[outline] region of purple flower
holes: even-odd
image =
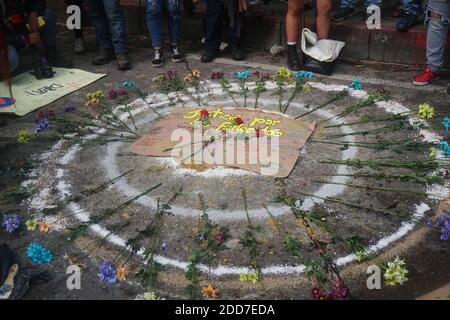
[[[46,130],[51,129],[51,124],[49,118],[45,117],[46,118],[40,118],[37,122],[35,130],[36,132],[40,132]]]
[[[167,70],[166,76],[167,80],[172,80],[176,78],[177,76],[177,71],[175,70],[169,70],[168,72]]]
[[[99,269],[99,274],[98,274],[100,282],[101,281],[110,284],[114,284],[116,281],[116,270],[115,268],[109,260],[104,260]]]
[[[112,89],[108,91],[108,97],[111,101],[112,100],[116,99],[118,95],[118,91],[114,89]]]
[[[7,232],[11,234],[15,232],[19,227],[21,222],[20,216],[16,214],[13,214],[9,215],[4,215],[2,225]]]
[[[76,110],[76,105],[75,105],[71,103],[68,103],[64,105],[64,112],[71,112],[75,110]]]
[[[438,228],[439,228],[440,234],[441,232],[440,239],[443,241],[447,241],[450,237],[450,215],[446,214],[437,214],[434,220],[434,225],[432,219],[428,219],[427,224],[430,228],[434,226]]]

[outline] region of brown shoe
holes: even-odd
[[[127,53],[123,54],[117,54],[116,58],[117,60],[117,66],[118,70],[122,71],[132,69],[132,65],[130,61],[129,57]]]

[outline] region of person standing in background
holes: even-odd
[[[288,10],[286,16],[287,51],[287,64],[289,69],[293,71],[300,71],[301,66],[297,50],[297,43],[300,33],[302,13],[304,9],[304,0],[288,0]],[[317,13],[316,18],[316,27],[318,39],[328,39],[330,28],[330,16],[332,8],[332,0],[316,0]]]
[[[100,51],[97,57],[92,60],[92,65],[104,65],[116,58],[118,70],[122,71],[131,69],[132,65],[128,53],[128,38],[127,29],[125,21],[125,16],[120,4],[120,0],[88,0],[89,15],[96,31],[97,42],[100,48]]]
[[[206,16],[206,49],[204,53],[201,57],[201,61],[205,63],[213,61],[219,54],[222,35],[222,27],[224,18],[224,14],[227,10],[229,23],[227,29],[227,41],[232,51],[232,60],[244,60],[245,56],[241,48],[242,34],[244,14],[247,9],[247,0],[205,0],[207,9]],[[227,9],[225,9],[225,3]]]
[[[74,44],[74,48],[73,50],[75,54],[83,54],[85,51],[85,45],[83,35],[83,30],[81,29],[75,29],[74,32],[74,38],[75,36]],[[65,0],[65,4],[68,6],[75,5],[79,7],[81,11],[82,10],[83,2],[83,0]],[[81,26],[82,28],[83,24],[81,21]]]
[[[182,62],[182,55],[180,51],[179,44],[181,21],[181,0],[147,0],[146,3],[147,19],[147,23],[151,38],[154,51],[154,56],[152,60],[152,66],[156,67],[160,67],[164,65],[162,32],[162,14],[163,6],[167,7],[168,17],[168,25],[170,45],[171,55],[173,62]]]

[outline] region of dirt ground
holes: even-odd
[[[167,201],[176,186],[184,186],[183,195],[173,204],[187,215],[167,217],[161,227],[161,240],[167,247],[163,254],[175,260],[186,261],[192,252],[197,216],[188,213],[200,210],[197,194],[204,194],[208,208],[219,213],[211,219],[229,229],[229,238],[225,243],[226,249],[215,256],[213,266],[232,264],[245,265],[248,260],[248,251],[237,243],[245,230],[245,219],[221,219],[220,212],[231,212],[242,209],[241,187],[247,189],[249,210],[265,212],[261,203],[270,205],[281,190],[291,195],[298,191],[311,194],[318,186],[314,180],[327,178],[337,168],[320,162],[327,159],[337,159],[342,152],[335,145],[307,143],[291,175],[282,182],[271,178],[257,175],[203,177],[177,174],[177,170],[150,158],[143,159],[127,153],[129,145],[122,143],[117,148],[116,164],[121,173],[133,168],[134,173],[125,177],[122,184],[109,188],[97,196],[88,198],[80,202],[84,209],[95,212],[126,200],[122,186],[128,184],[141,191],[159,182],[164,184],[151,195]],[[350,288],[352,299],[414,299],[447,284],[450,278],[449,242],[440,241],[438,233],[429,230],[422,219],[406,236],[390,245],[373,260],[358,264],[352,263],[341,268],[341,274]],[[48,234],[25,232],[11,236],[1,231],[0,242],[7,242],[16,252],[24,266],[32,266],[25,254],[25,248],[30,241],[41,242],[53,250],[56,259],[50,264],[40,267],[50,270],[52,278],[49,282],[31,287],[25,299],[131,299],[143,291],[136,276],[131,276],[128,281],[110,286],[102,284],[98,279],[98,266],[103,258],[114,260],[121,251],[115,246],[103,241],[91,243],[97,238],[88,233],[71,242],[65,242],[65,232],[54,231]],[[154,76],[169,69],[185,72],[185,65],[168,62],[162,70],[150,66],[151,52],[147,37],[135,36],[130,40],[134,69],[126,72],[117,71],[114,63],[97,68],[89,63],[95,52],[93,33],[87,34],[88,52],[80,57],[71,53],[71,34],[61,37],[61,51],[74,61],[77,68],[109,75],[99,81],[24,117],[17,118],[0,115],[0,164],[15,163],[46,151],[54,142],[44,141],[19,147],[15,142],[17,131],[23,128],[33,130],[38,111],[49,110],[62,113],[66,102],[84,106],[86,93],[98,90],[108,91],[115,83],[125,80],[133,80],[150,92],[155,91]],[[320,82],[330,85],[348,85],[348,79],[360,78],[364,90],[371,91],[381,86],[389,91],[392,99],[415,112],[420,103],[428,102],[435,108],[437,116],[430,121],[431,130],[446,137],[441,122],[450,110],[450,97],[442,91],[449,81],[448,77],[436,82],[433,87],[415,88],[410,85],[410,79],[420,69],[404,66],[339,64],[334,77],[319,77]],[[240,282],[238,276],[225,276],[217,277],[205,274],[201,283],[207,285],[210,281],[218,288],[222,299],[308,299],[311,282],[302,275],[286,274],[264,276],[264,289],[256,285]],[[327,221],[340,235],[359,235],[366,246],[400,227],[401,221],[362,210],[328,203],[317,207],[327,213]],[[411,212],[414,204],[425,201],[432,207],[431,211],[437,213],[449,209],[437,201],[428,201],[418,193],[426,190],[423,185],[388,183],[371,184],[378,187],[407,188],[418,192],[417,194],[403,194],[347,188],[340,198],[372,205],[377,208],[390,208],[397,213]],[[67,180],[71,181],[74,194],[96,186],[109,177],[108,165],[99,165],[106,162],[114,144],[103,146],[93,145],[82,148],[67,168]],[[381,290],[368,290],[366,286],[366,269],[368,265],[390,261],[397,256],[406,260],[409,273],[407,282],[400,286],[391,287],[383,286]],[[299,262],[283,250],[282,239],[268,224],[268,216],[255,221],[264,228],[261,265],[294,265]],[[113,229],[128,219],[132,222],[115,233],[127,240],[145,225],[153,211],[143,201],[126,208],[126,219],[123,214],[109,217],[102,224]],[[187,283],[184,273],[177,268],[163,267],[159,274],[158,295],[167,299],[186,298],[184,289]],[[244,67],[228,59],[228,55],[211,64],[201,64],[196,56],[202,52],[196,43],[185,43],[190,68],[199,68],[204,76],[220,70],[227,74]],[[66,286],[68,262],[64,258],[65,254],[77,257],[77,261],[83,264],[81,289],[69,291]],[[262,70],[268,65],[274,68],[284,65],[284,57],[274,57],[264,52],[248,52],[248,68]],[[358,159],[385,158],[415,160],[423,158],[423,154],[402,154],[358,148]],[[357,136],[358,143],[382,140],[397,141],[410,138],[416,133],[406,130]],[[324,90],[313,90],[310,95],[303,95],[295,101],[305,104],[317,105],[325,100]],[[11,190],[22,181],[13,172],[1,175],[0,192]],[[333,243],[324,232],[318,234],[331,242],[328,248],[335,259],[349,252],[341,243]],[[306,234],[299,233],[297,238],[304,248],[305,257],[318,257]],[[294,217],[284,213],[278,218],[289,233],[298,233]],[[328,110],[337,114],[346,106],[357,101],[356,97],[348,97],[331,105]],[[310,140],[320,140],[330,134],[339,134],[339,129],[326,130],[320,123]],[[0,213],[19,212],[27,207],[12,203],[0,205]],[[143,134],[154,119],[147,112],[141,116]],[[129,262],[130,271],[138,271],[142,266],[142,259],[133,257]],[[48,158],[48,172],[57,172],[57,163]],[[373,109],[370,115],[376,117],[387,116],[385,111]],[[376,128],[377,124],[366,124],[353,130],[368,130]],[[362,114],[355,114],[346,118],[346,122],[359,121]],[[359,177],[351,183],[366,184],[373,182]],[[294,116],[300,112],[296,107],[291,107],[287,113]],[[264,109],[275,110],[277,106],[266,103]],[[312,121],[320,120],[314,113],[306,119]],[[268,100],[273,99],[269,91],[261,97]],[[400,173],[393,168],[387,173]],[[63,217],[67,212],[63,211],[57,215]],[[73,223],[69,216],[68,223]]]

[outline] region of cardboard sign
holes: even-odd
[[[277,177],[287,177],[293,169],[299,155],[300,150],[315,128],[315,123],[310,123],[281,114],[258,109],[213,107],[207,108],[190,108],[178,107],[154,125],[146,135],[135,142],[131,147],[131,152],[141,155],[160,157],[173,157],[177,162],[186,166],[191,166],[207,168],[217,166],[225,166],[244,169],[266,175]],[[204,110],[208,110],[208,115],[204,116]]]
[[[54,77],[49,79],[36,80],[34,76],[27,72],[13,78],[12,83],[12,87],[13,99],[11,99],[9,89],[5,83],[0,83],[0,113],[8,113],[22,116],[53,102],[96,81],[106,75],[102,74],[96,74],[76,69],[53,68],[56,73]]]

